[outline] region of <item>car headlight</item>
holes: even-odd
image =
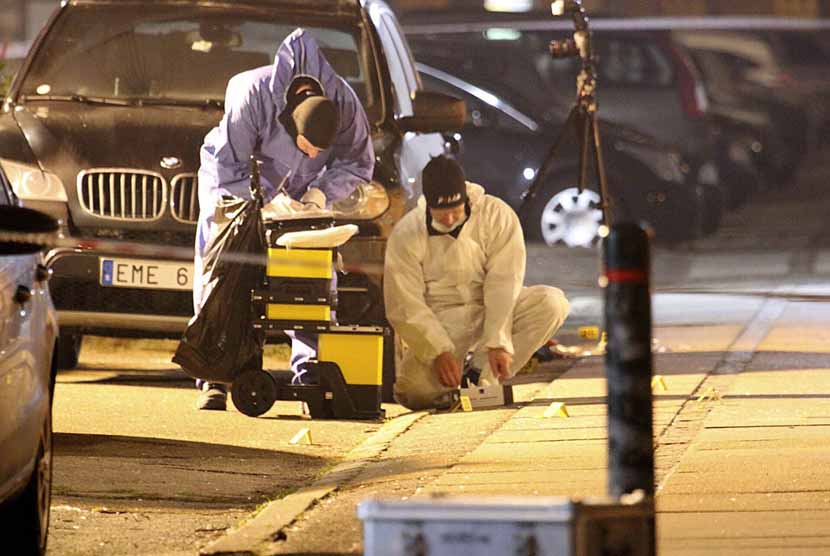
[[[37,166],[0,159],[0,164],[15,193],[21,200],[42,201],[58,201],[67,202],[68,200],[65,189],[60,179],[54,174],[43,171]]]
[[[344,219],[359,220],[371,220],[378,217],[388,209],[390,202],[389,198],[384,187],[375,181],[368,183],[362,184],[358,187],[347,197],[334,203],[332,207],[336,217]]]

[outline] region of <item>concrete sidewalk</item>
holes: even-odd
[[[830,555],[830,372],[830,315],[821,304],[770,300],[758,302],[759,309],[750,323],[667,327],[655,328],[655,373],[663,376],[667,389],[655,389],[654,413],[659,553],[663,555],[732,554],[786,554]],[[606,493],[607,451],[604,368],[601,357],[586,357],[552,381],[517,387],[518,406],[470,413],[408,415],[405,430],[340,483],[287,520],[245,549],[254,554],[361,554],[363,529],[355,514],[356,504],[369,497],[404,499],[438,494],[594,496]],[[542,418],[551,402],[564,402],[570,417]]]
[[[830,554],[830,371],[830,311],[820,303],[787,303],[776,307],[780,314],[761,340],[752,358],[740,372],[732,376],[719,401],[715,402],[690,446],[662,484],[658,499],[661,554],[694,555],[700,554],[807,555]]]
[[[661,555],[728,554],[830,554],[830,332],[820,304],[790,304],[769,301],[746,329],[725,326],[708,332],[709,342],[700,343],[700,330],[683,327],[656,329],[655,334],[669,353],[655,355],[655,373],[663,375],[668,389],[655,391],[654,415],[659,551]],[[604,369],[596,357],[582,362],[544,390],[473,451],[425,489],[423,494],[522,494],[588,496],[606,491],[607,449]],[[571,417],[541,418],[551,402],[564,402]],[[695,352],[684,354],[681,346],[695,344]],[[734,338],[730,346],[716,340]]]

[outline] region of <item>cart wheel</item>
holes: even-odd
[[[267,412],[274,404],[278,395],[278,390],[276,382],[272,376],[267,372],[259,370],[250,370],[242,373],[232,382],[231,391],[233,405],[242,413],[251,417],[257,417]]]

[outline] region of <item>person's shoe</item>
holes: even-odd
[[[205,382],[201,387],[201,393],[197,402],[197,409],[202,410],[218,410],[222,411],[226,410],[227,404],[227,387],[223,384]]]

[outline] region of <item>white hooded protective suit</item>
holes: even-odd
[[[567,317],[569,305],[562,291],[548,286],[523,287],[526,258],[523,234],[516,213],[500,199],[485,194],[481,186],[467,182],[470,215],[456,238],[449,234],[430,235],[427,228],[425,198],[421,198],[417,206],[398,223],[388,241],[385,262],[384,289],[387,318],[408,348],[397,371],[395,394],[399,402],[412,409],[431,407],[451,389],[442,385],[432,369],[433,360],[443,352],[452,352],[461,366],[469,350],[474,352],[472,365],[482,370],[482,379],[495,383],[487,358],[488,349],[503,348],[513,356],[511,376],[524,366],[534,352],[551,338]]]

